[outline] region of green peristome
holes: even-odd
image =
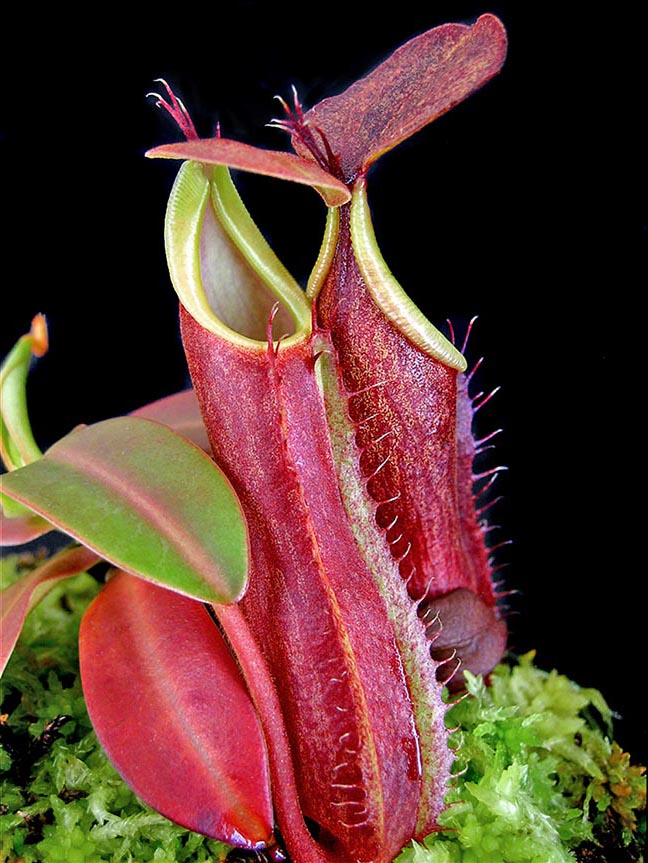
[[[432,325],[409,297],[392,274],[382,256],[376,240],[366,195],[366,186],[363,181],[355,185],[351,207],[351,232],[355,256],[368,291],[376,304],[396,328],[414,344],[431,357],[460,372],[466,371],[466,360],[453,344]]]
[[[122,569],[198,600],[219,603],[235,602],[243,595],[246,584],[248,553],[247,527],[236,495],[224,474],[200,449],[162,424],[139,418],[120,418],[75,430],[48,450],[43,458],[2,478],[3,493],[51,521],[54,525]]]
[[[219,165],[207,171],[200,163],[188,162],[183,165],[176,180],[168,203],[165,233],[165,242],[172,281],[182,304],[205,329],[243,348],[259,349],[259,342],[266,343],[269,322],[276,316],[275,327],[278,331],[274,337],[289,336],[282,344],[289,345],[291,339],[303,339],[309,335],[311,326],[311,308],[299,286],[278,259],[251,218],[232,182],[227,168]]]

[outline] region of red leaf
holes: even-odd
[[[192,830],[245,848],[260,848],[271,840],[273,823],[266,750],[260,725],[239,671],[219,631],[202,604],[123,573],[118,573],[91,605],[83,620],[80,633],[80,658],[83,689],[92,723],[113,764],[139,797],[166,816]]]

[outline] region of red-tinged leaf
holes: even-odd
[[[248,549],[247,527],[237,499],[227,478],[206,454],[166,426],[141,418],[120,418],[77,429],[50,448],[40,460],[2,477],[2,490],[119,567],[194,598],[214,602],[232,602],[241,597],[246,585]]]
[[[242,847],[259,848],[271,841],[273,823],[266,750],[261,728],[243,679],[219,631],[203,605],[123,573],[117,573],[91,605],[83,619],[80,634],[80,658],[83,689],[92,723],[113,764],[138,796],[166,816],[192,830]]]
[[[505,30],[497,18],[489,14],[480,17],[472,27],[461,24],[445,24],[414,38],[399,48],[370,74],[356,82],[340,95],[323,100],[306,113],[305,121],[324,133],[333,152],[339,156],[344,178],[350,180],[359,172],[364,171],[383,154],[450,109],[484,84],[499,71],[505,59],[507,44]],[[306,158],[310,156],[308,148],[294,135],[293,145],[298,153]]]
[[[2,674],[11,655],[27,615],[34,606],[45,595],[46,590],[39,593],[38,589],[48,584],[52,586],[55,581],[79,574],[98,562],[98,557],[86,548],[74,547],[61,551],[39,567],[29,572],[0,593],[1,612],[0,617],[0,674]]]
[[[211,449],[194,390],[188,389],[153,402],[131,412],[131,416],[153,420],[168,426],[192,442],[205,452],[210,453]]]
[[[33,514],[19,515],[15,517],[8,517],[0,513],[0,546],[4,547],[21,545],[29,542],[53,530],[54,526],[39,516]]]
[[[350,194],[345,185],[311,160],[287,152],[266,150],[228,139],[220,138],[192,140],[159,146],[147,152],[147,157],[187,160],[213,165],[224,165],[229,167],[311,186],[319,192],[328,206],[337,207],[350,200]]]

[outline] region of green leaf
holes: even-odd
[[[207,602],[226,603],[238,600],[245,591],[248,553],[247,526],[236,495],[224,474],[198,447],[160,423],[133,417],[115,419],[75,430],[48,450],[42,459],[1,478],[3,493],[22,503],[118,567],[193,598]]]

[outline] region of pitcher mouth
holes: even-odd
[[[311,307],[303,291],[274,253],[256,226],[240,198],[226,166],[205,166],[197,162],[187,162],[181,168],[172,191],[167,210],[165,239],[171,277],[180,301],[194,319],[209,331],[246,349],[265,349],[269,332],[273,340],[285,339],[287,343],[304,340],[311,334]]]

